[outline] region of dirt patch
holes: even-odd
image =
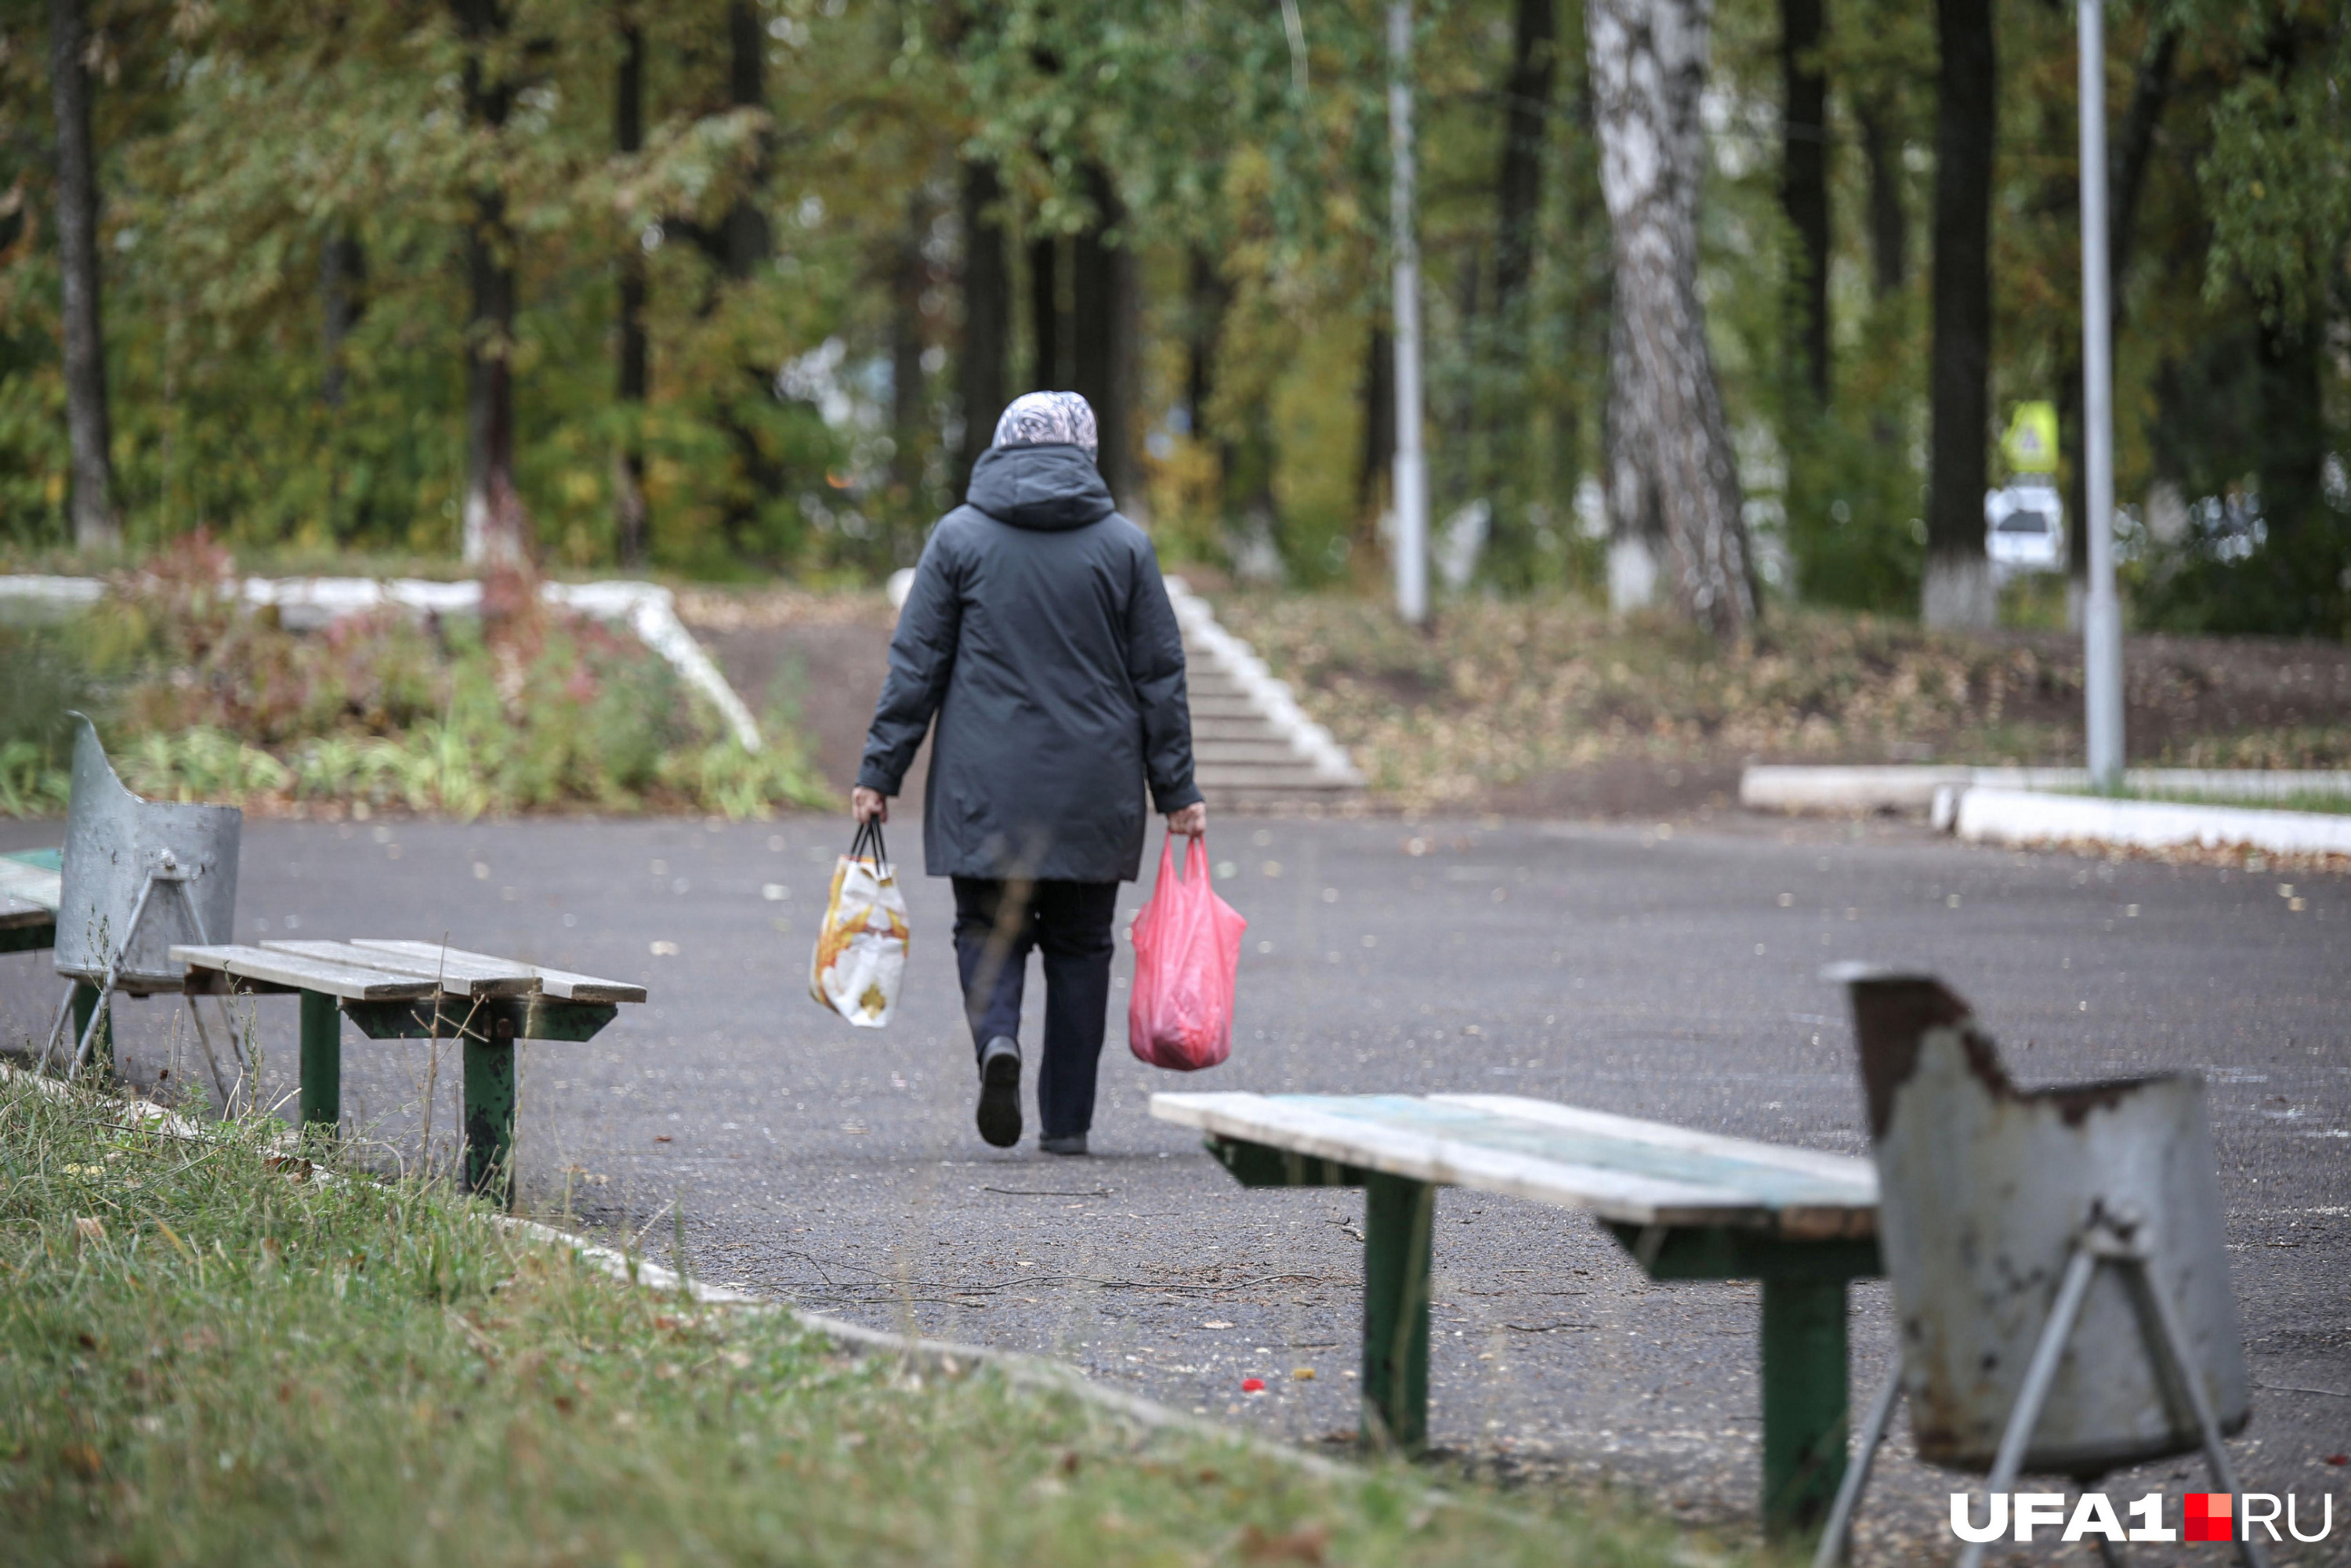
[[[1666,762],[1642,758],[1617,758],[1582,768],[1542,772],[1522,780],[1489,787],[1479,802],[1483,810],[1500,815],[1550,818],[1678,818],[1730,809],[1737,800],[1740,766],[1734,763],[1704,761]]]
[[[817,594],[787,588],[739,595],[702,589],[681,596],[681,615],[738,692],[754,709],[782,708],[795,716],[820,776],[845,798],[856,779],[867,731],[887,668],[887,651],[895,617],[879,593]],[[918,814],[927,760],[927,742],[904,782],[897,812]]]

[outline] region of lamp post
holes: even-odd
[[[1395,580],[1398,613],[1407,624],[1422,624],[1427,614],[1427,476],[1422,443],[1422,389],[1417,250],[1414,205],[1415,158],[1409,74],[1412,19],[1409,0],[1391,0],[1387,14],[1390,73],[1388,95],[1392,163],[1391,220],[1392,224],[1395,445],[1393,462]]]
[[[2083,296],[2085,516],[2077,524],[2086,529],[2089,581],[2084,617],[2087,763],[2093,787],[2106,791],[2121,786],[2124,763],[2124,726],[2120,611],[2115,585],[2110,285],[2102,0],[2078,0],[2079,144]]]

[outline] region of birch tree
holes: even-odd
[[[1644,535],[1640,512],[1653,506],[1663,538],[1662,575],[1682,611],[1721,640],[1750,630],[1758,612],[1739,478],[1698,286],[1697,211],[1706,151],[1699,106],[1707,66],[1711,0],[1588,0],[1587,19],[1594,116],[1601,145],[1601,183],[1611,223],[1617,320],[1610,404],[1610,446],[1624,471],[1611,476],[1612,528],[1621,549]],[[1619,503],[1626,497],[1646,497],[1646,504],[1627,516]]]

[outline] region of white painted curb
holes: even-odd
[[[2086,769],[2045,768],[1976,768],[1957,766],[1810,767],[1757,765],[1742,770],[1740,803],[1750,810],[1790,811],[1929,811],[1940,791],[1964,792],[1981,788],[2046,791],[2082,790],[2091,788]],[[2252,801],[2284,800],[2304,793],[2351,795],[2351,770],[2136,768],[2124,773],[2125,788],[2140,792],[2204,795]]]
[[[543,600],[601,620],[623,622],[648,646],[713,702],[747,751],[758,752],[764,743],[750,711],[676,615],[674,596],[665,587],[644,581],[615,580],[572,584],[548,582],[540,586]],[[341,616],[390,605],[420,613],[472,614],[479,611],[482,585],[476,580],[381,580],[359,578],[265,579],[244,579],[240,591],[247,603],[277,607],[284,623],[298,628],[318,627]],[[55,619],[85,611],[101,599],[105,586],[97,579],[19,575],[0,577],[0,603],[21,618]]]
[[[2243,847],[2280,854],[2351,854],[2351,815],[2117,800],[1976,786],[1958,800],[1955,825],[1959,836],[1965,840],[2014,844],[2084,841],[2152,849],[2189,846],[2208,848]]]
[[[1208,603],[1192,591],[1181,578],[1170,576],[1164,580],[1187,644],[1198,649],[1212,665],[1233,679],[1255,708],[1301,758],[1312,765],[1318,782],[1343,788],[1362,789],[1364,780],[1343,747],[1298,706],[1290,685],[1275,677],[1249,645],[1218,624]]]

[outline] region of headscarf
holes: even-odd
[[[1070,444],[1081,448],[1091,459],[1098,456],[1098,435],[1095,415],[1087,400],[1077,392],[1047,391],[1026,393],[1014,400],[1004,411],[994,432],[993,445],[999,448]]]

